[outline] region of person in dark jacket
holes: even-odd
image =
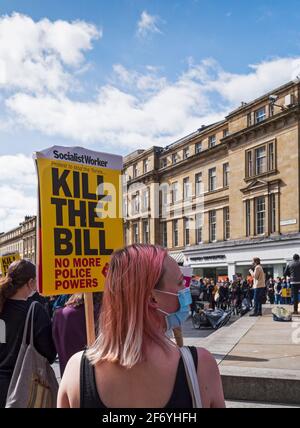
[[[26,317],[32,301],[28,298],[36,292],[36,269],[34,264],[27,260],[20,260],[12,263],[8,270],[7,276],[0,280],[0,324],[5,325],[5,340],[0,341],[0,408],[5,407],[8,389],[20,349],[22,341]],[[50,318],[45,308],[38,302],[35,307],[34,318],[34,345],[37,351],[48,360],[51,365],[54,361],[56,356],[56,350],[52,338],[52,331]],[[27,343],[30,340],[28,336]]]
[[[287,265],[285,270],[284,273],[284,277],[289,277],[290,279],[290,283],[292,287],[292,291],[294,306],[294,315],[299,314],[298,309],[299,300],[300,280],[300,257],[297,253],[293,257],[293,261]]]

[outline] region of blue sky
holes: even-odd
[[[36,21],[46,17],[52,20],[62,19],[69,21],[81,19],[103,28],[104,32],[103,39],[94,45],[93,52],[87,57],[97,65],[96,80],[104,81],[106,74],[110,72],[112,64],[120,62],[129,67],[141,67],[150,62],[156,65],[165,67],[167,75],[173,78],[182,70],[184,59],[191,56],[198,60],[210,56],[216,57],[226,70],[233,72],[245,72],[249,63],[253,63],[272,56],[293,55],[299,52],[300,42],[300,0],[283,1],[279,0],[259,1],[255,0],[248,2],[241,0],[111,0],[54,0],[48,1],[2,0],[0,6],[0,14],[9,14],[15,11],[29,15]],[[136,25],[143,10],[161,18],[160,28],[163,36],[156,35],[142,43],[135,35]]]
[[[243,101],[248,101],[292,79],[300,73],[300,0],[279,1],[191,0],[1,0],[0,5],[0,171],[0,231],[10,227],[25,214],[34,212],[36,181],[31,159],[32,152],[55,144],[88,146],[92,149],[126,154],[136,149],[157,145],[166,145],[206,124],[221,119]],[[18,210],[9,195],[18,201]]]

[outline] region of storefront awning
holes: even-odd
[[[169,254],[178,264],[182,264],[184,263],[186,258],[185,257],[183,253],[181,252],[169,252]]]

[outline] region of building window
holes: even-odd
[[[250,237],[251,231],[251,209],[250,200],[247,200],[246,203],[246,236],[249,237]]]
[[[256,111],[255,112],[255,123],[257,124],[263,122],[266,118],[266,111],[265,107],[264,107]]]
[[[167,185],[163,185],[162,187],[161,185],[161,204],[163,208],[166,208],[168,205],[168,187]]]
[[[247,178],[257,175],[263,174],[265,173],[274,171],[276,168],[276,143],[273,141],[264,145],[247,151],[246,154],[246,174]]]
[[[179,195],[178,182],[176,182],[172,184],[172,191],[171,189],[172,195],[172,203],[176,203],[179,199]]]
[[[216,146],[216,135],[213,135],[209,137],[209,148],[211,148],[215,146]]]
[[[252,151],[248,151],[250,152],[247,152],[247,176],[250,177],[253,175],[253,155]]]
[[[199,195],[203,194],[203,188],[202,173],[199,173],[195,175],[195,195],[197,196],[201,196]]]
[[[196,243],[198,244],[202,243],[203,239],[203,215],[202,213],[198,213],[195,218],[196,226]]]
[[[184,221],[184,245],[187,246],[190,244],[190,220],[187,218],[185,218]]]
[[[213,169],[209,169],[209,191],[213,191],[216,190],[216,168],[211,168]]]
[[[199,142],[195,144],[195,154],[198,154],[202,152],[202,142]]]
[[[229,163],[227,163],[223,165],[223,187],[228,187],[229,185]]]
[[[188,200],[190,197],[190,185],[189,178],[185,178],[183,181],[183,198],[184,200]]]
[[[187,149],[186,147],[183,151],[183,159],[187,159],[189,156],[189,146]]]
[[[136,163],[134,166],[133,164],[133,178],[136,178],[138,175],[138,171]]]
[[[144,244],[148,244],[149,242],[149,221],[147,220],[145,221],[143,221],[143,242]]]
[[[209,238],[210,242],[215,242],[216,240],[216,210],[213,210],[209,212]]]
[[[227,128],[223,130],[223,138],[226,138],[229,134],[229,129]]]
[[[128,217],[128,202],[127,195],[124,195],[123,200],[123,217],[126,218]]]
[[[249,127],[253,125],[253,119],[252,121],[253,115],[254,114],[250,113],[247,115],[247,126]]]
[[[139,193],[136,193],[136,194],[132,196],[132,208],[133,214],[138,214],[140,210],[139,203]]]
[[[149,163],[148,159],[147,159],[143,161],[143,171],[145,175],[148,171],[149,167]]]
[[[168,247],[167,234],[167,222],[164,222],[162,225],[162,243],[164,248],[167,248]]]
[[[161,168],[163,168],[167,167],[167,158],[163,158],[162,160],[161,158]]]
[[[270,232],[272,233],[276,232],[276,196],[275,194],[271,194],[270,197]]]
[[[224,208],[224,213],[223,211],[224,219],[224,240],[229,240],[230,238],[230,214],[229,207],[225,207],[227,208]]]
[[[143,203],[142,204],[142,208],[143,212],[148,211],[149,209],[149,189],[148,189],[144,191],[143,190],[142,199]]]
[[[172,155],[172,163],[175,164],[176,164],[178,160],[177,153],[173,154]]]
[[[173,246],[176,247],[179,245],[178,238],[178,220],[173,220]]]
[[[129,228],[127,224],[126,226],[125,224],[124,229],[125,245],[129,245],[130,244],[129,239]]]
[[[274,147],[274,143],[270,143],[268,147],[268,158],[269,162],[268,169],[271,171],[275,169],[275,156]]]
[[[267,168],[266,157],[266,147],[264,146],[255,150],[255,163],[256,175],[262,174],[266,172]]]
[[[256,198],[255,202],[256,218],[256,235],[260,235],[265,233],[265,219],[266,215],[265,208],[266,210],[265,203],[265,197],[258,197],[260,198]]]
[[[133,243],[139,243],[139,227],[138,223],[134,223],[133,226]]]

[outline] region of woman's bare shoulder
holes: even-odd
[[[71,357],[67,364],[60,384],[58,396],[58,407],[71,407],[73,408],[80,407],[80,367],[83,354],[83,351],[75,354]]]
[[[207,349],[199,347],[197,347],[198,361],[201,362],[205,363],[216,362],[214,357],[213,356]]]
[[[220,408],[225,407],[224,397],[223,390],[220,373],[217,362],[214,356],[207,350],[203,348],[197,348],[198,360],[198,371],[197,369],[198,378],[201,389],[203,395],[205,395],[204,400],[207,407],[216,408]]]

